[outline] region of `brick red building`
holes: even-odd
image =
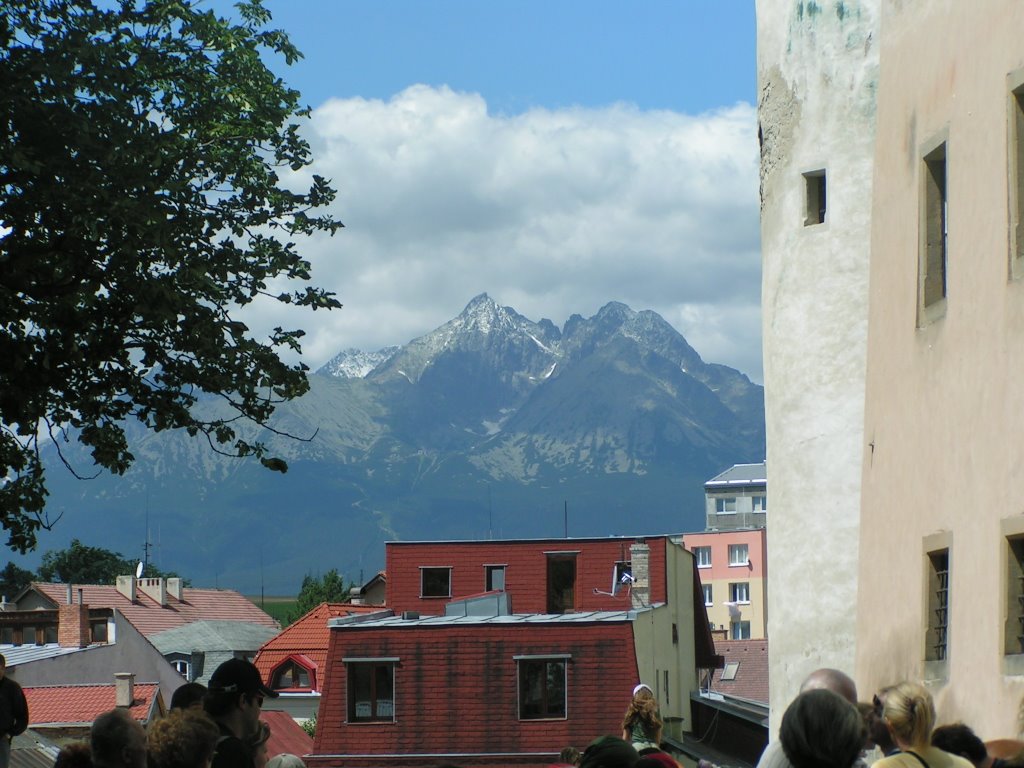
[[[308,765],[360,768],[456,763],[462,765],[549,765],[565,745],[583,746],[600,734],[621,732],[621,719],[635,683],[644,681],[656,691],[668,736],[680,737],[690,719],[690,691],[697,689],[698,667],[716,666],[693,557],[676,538],[657,536],[640,540],[625,538],[396,543],[387,544],[388,604],[394,616],[333,618],[316,739]]]

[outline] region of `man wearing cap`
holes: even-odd
[[[258,732],[263,697],[275,697],[279,695],[265,685],[255,665],[243,659],[230,659],[219,665],[209,680],[208,692],[204,702],[205,711],[217,724],[221,734],[217,744],[211,768],[254,768],[253,756],[246,742]]]

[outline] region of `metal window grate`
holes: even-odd
[[[947,659],[948,645],[949,597],[949,556],[948,549],[928,554],[931,567],[930,624],[929,629],[930,651],[928,658],[941,661]]]

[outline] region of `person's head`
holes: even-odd
[[[639,702],[651,700],[655,699],[653,690],[646,683],[638,683],[633,690],[633,700]]]
[[[305,768],[305,764],[299,756],[293,754],[283,753],[270,759],[266,768]]]
[[[886,695],[883,710],[883,717],[896,744],[902,748],[922,748],[928,746],[936,717],[935,707],[931,696],[923,686],[912,682],[903,682],[893,687]]]
[[[119,708],[100,715],[93,723],[90,733],[90,744],[93,764],[105,768],[146,768],[146,734],[141,725],[131,717],[127,710]]]
[[[805,679],[800,688],[801,693],[808,691],[822,689],[834,692],[855,706],[857,702],[857,694],[855,682],[847,675],[839,670],[828,668],[821,668],[813,672]]]
[[[872,696],[872,709],[867,718],[869,734],[869,739],[880,749],[883,754],[887,755],[895,750],[896,746],[885,722],[883,716],[884,704],[889,692],[892,690],[892,686],[885,686]]]
[[[268,743],[271,733],[270,726],[264,721],[260,721],[256,732],[249,742],[249,745],[253,756],[254,768],[266,768],[269,759],[268,748]]]
[[[962,723],[942,725],[932,732],[931,739],[932,745],[948,753],[963,757],[979,768],[985,763],[988,757],[986,746],[970,727]]]
[[[632,745],[617,737],[609,735],[599,737],[590,743],[581,756],[580,768],[633,768],[639,759],[639,755]]]
[[[640,758],[633,768],[680,768],[680,763],[674,759],[671,755],[659,749],[641,750]]]
[[[206,686],[195,682],[189,682],[178,687],[171,696],[170,710],[173,711],[181,709],[202,709],[207,690]]]
[[[216,725],[205,713],[192,709],[177,709],[165,718],[155,722],[150,726],[147,740],[149,760],[149,768],[208,768],[212,760],[220,734]]]
[[[275,697],[279,695],[265,685],[257,668],[248,660],[233,658],[222,663],[211,676],[204,704],[205,711],[214,719],[226,723],[230,720],[235,726],[236,736],[247,738],[254,736],[257,731],[262,704],[265,697]]]
[[[856,707],[839,694],[823,688],[816,688],[800,693],[783,714],[779,735],[785,755],[795,768],[850,768],[857,759],[864,745],[866,730],[862,717]]]
[[[92,762],[91,751],[88,743],[84,742],[77,742],[68,744],[61,748],[55,759],[54,768],[92,768]]]
[[[573,746],[567,746],[560,751],[559,758],[559,762],[568,765],[578,765],[581,758],[581,754],[577,748]]]
[[[4,655],[0,653],[0,680],[4,677],[6,673],[6,659]]]

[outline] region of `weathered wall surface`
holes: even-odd
[[[935,695],[940,723],[963,719],[984,739],[1015,736],[1024,686],[1023,656],[1004,646],[1005,626],[1019,633],[1018,617],[1008,614],[1008,604],[1007,535],[1024,531],[1024,387],[1024,281],[1010,276],[1008,202],[1010,161],[1007,140],[1010,90],[1024,81],[1024,6],[1016,0],[887,2],[883,8],[873,229],[866,404],[858,643],[858,681],[866,690],[904,678],[925,679]],[[945,307],[941,315],[923,323],[917,313],[919,233],[924,153],[942,138],[947,144],[948,247]],[[924,664],[928,553],[938,538],[949,548],[948,654],[944,664]]]
[[[768,539],[768,633],[770,644],[772,728],[777,729],[783,711],[808,672],[825,665],[853,673],[867,315],[867,298],[876,84],[878,71],[877,35],[880,0],[757,0],[763,275],[762,296],[768,479],[772,502]],[[824,223],[806,224],[805,172],[825,170],[827,211]]]

